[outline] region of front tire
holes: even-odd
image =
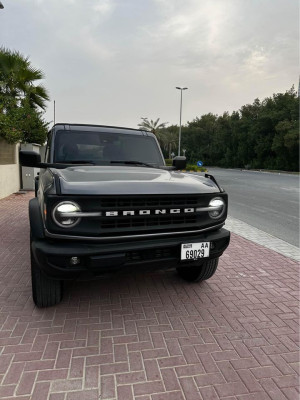
[[[216,271],[218,265],[219,258],[204,261],[201,265],[197,265],[189,267],[190,266],[183,267],[179,267],[177,268],[177,272],[181,278],[182,278],[187,281],[192,282],[197,282],[201,281],[206,280],[212,277]]]
[[[40,308],[53,306],[57,304],[62,300],[63,294],[63,282],[60,280],[56,280],[46,277],[37,265],[32,252],[31,253],[31,267],[32,289],[32,294],[35,305]]]

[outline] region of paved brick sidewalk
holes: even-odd
[[[299,398],[297,370],[299,357],[297,342],[299,338],[298,323],[298,264],[292,260],[233,234],[229,249],[222,258],[216,275],[208,281],[200,284],[186,284],[173,271],[124,274],[90,282],[67,283],[64,301],[56,307],[41,310],[34,307],[31,297],[28,239],[27,203],[32,194],[14,195],[0,201],[0,399],[65,400],[200,400],[257,400],[282,399],[295,400]]]

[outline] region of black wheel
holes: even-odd
[[[62,300],[63,294],[63,281],[53,279],[46,277],[37,265],[31,251],[31,266],[32,288],[32,293],[34,302],[38,308],[47,307],[53,306],[57,304]]]
[[[178,266],[177,271],[180,277],[187,281],[194,282],[198,282],[204,280],[206,280],[213,276],[217,268],[218,264],[219,258],[215,258],[215,259],[208,260],[203,262],[202,264],[198,264],[194,266],[179,267]]]

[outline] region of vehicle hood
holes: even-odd
[[[192,174],[153,168],[129,166],[75,166],[62,169],[52,169],[52,172],[58,177],[59,181],[61,194],[92,195],[99,195],[103,194],[108,195],[135,195],[139,194],[143,195],[158,194],[186,194],[219,193],[220,191],[216,184],[210,179],[198,174]]]

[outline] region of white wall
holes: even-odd
[[[11,145],[0,138],[0,199],[10,195],[15,192],[19,191],[20,187],[20,175],[19,170],[18,155],[19,145]]]

